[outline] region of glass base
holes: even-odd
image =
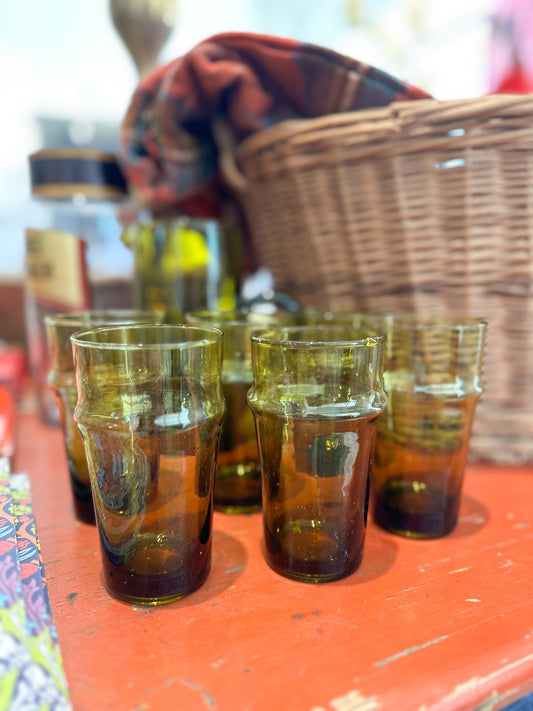
[[[262,507],[262,499],[260,471],[256,463],[219,467],[215,478],[214,505],[215,510],[229,514],[238,514],[258,512]]]
[[[316,583],[329,582],[346,577],[354,572],[359,566],[363,558],[364,530],[358,538],[358,542],[353,541],[350,546],[345,536],[340,536],[335,528],[322,521],[310,520],[292,520],[281,528],[275,526],[276,534],[272,535],[265,530],[266,538],[266,560],[270,567],[282,576],[302,582]]]
[[[457,523],[459,503],[459,494],[455,494],[427,485],[424,481],[406,480],[389,481],[384,487],[375,494],[373,510],[373,519],[375,523],[385,530],[400,536],[413,539],[432,539],[442,537],[453,531]]]
[[[139,536],[133,549],[124,556],[114,557],[109,555],[104,544],[102,560],[105,587],[112,597],[127,603],[142,606],[154,606],[166,604],[179,600],[198,589],[208,577],[211,565],[211,546],[194,540],[188,541],[170,534],[145,533]]]

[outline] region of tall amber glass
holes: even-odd
[[[98,329],[72,336],[79,396],[74,415],[84,439],[100,540],[105,584],[110,594],[131,603],[150,605],[168,602],[181,598],[201,586],[210,570],[213,505],[213,485],[220,429],[225,410],[221,379],[223,334],[219,329],[167,324],[163,325],[138,325]]]
[[[242,309],[234,311],[196,311],[185,316],[188,323],[209,324],[219,328],[224,332],[223,388],[227,407],[226,417],[223,424],[215,483],[214,503],[216,509],[228,513],[239,513],[250,512],[261,508],[261,479],[254,419],[246,400],[247,392],[252,382],[251,347],[250,337],[253,332],[269,326],[286,325],[294,321],[294,314],[286,312],[265,313]]]
[[[50,353],[50,369],[48,375],[48,381],[56,395],[63,433],[76,517],[81,521],[94,524],[95,520],[89,477],[82,439],[73,417],[73,413],[77,400],[77,392],[74,365],[70,337],[75,332],[105,325],[129,323],[144,323],[157,320],[157,315],[149,311],[133,310],[91,310],[93,311],[58,313],[45,318],[48,345]]]
[[[412,538],[436,538],[450,533],[456,526],[469,441],[476,405],[482,393],[482,363],[487,323],[483,319],[449,317],[373,316],[368,318],[373,327],[385,329],[388,336],[384,372],[388,403],[387,411],[380,420],[373,468],[374,494],[373,516],[376,523],[393,533]]]
[[[264,537],[267,563],[277,572],[288,577],[308,582],[324,582],[344,577],[357,569],[363,557],[369,489],[369,476],[378,421],[385,405],[382,372],[384,336],[350,328],[329,326],[286,328],[251,335],[254,383],[247,399],[254,413],[262,468]]]

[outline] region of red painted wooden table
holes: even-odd
[[[314,585],[290,581],[273,573],[263,560],[261,514],[230,516],[215,512],[213,566],[208,582],[198,592],[175,604],[153,608],[132,607],[109,598],[102,585],[96,529],[75,521],[60,430],[41,425],[32,412],[21,412],[16,421],[16,470],[28,473],[54,616],[75,711],[158,711],[218,711],[330,711],[499,709],[533,691],[533,469],[474,465],[468,468],[459,524],[451,536],[433,541],[411,541],[390,535],[369,522],[363,564],[353,576],[334,583]]]

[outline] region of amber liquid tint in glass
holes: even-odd
[[[246,399],[250,383],[235,381],[224,381],[223,388],[227,410],[222,429],[215,482],[215,508],[222,511],[238,513],[249,512],[261,508],[261,482],[258,450],[253,416]]]
[[[381,373],[383,336],[357,334],[354,329],[302,327],[272,331],[252,336],[254,383],[248,398],[255,417],[262,471],[264,539],[266,560],[275,571],[287,577],[307,582],[325,582],[345,577],[356,570],[363,557],[372,458],[378,421],[385,403]]]
[[[95,524],[95,516],[91,489],[84,444],[73,416],[74,411],[77,401],[77,391],[75,386],[56,390],[59,406],[60,420],[63,432],[65,448],[70,479],[75,514],[77,519],[85,523]]]
[[[398,442],[388,435],[385,426],[378,436],[379,446],[376,452],[374,467],[375,483],[374,519],[380,526],[409,537],[428,538],[444,535],[455,528],[458,516],[464,470],[467,460],[470,427],[478,397],[470,396],[451,400],[426,397],[418,398],[412,412],[424,410],[423,427],[427,436],[432,432],[441,444],[436,445],[421,436],[405,442]],[[394,395],[390,399],[392,409],[395,399]]]
[[[262,502],[261,474],[254,419],[247,402],[247,393],[252,383],[251,346],[250,338],[252,333],[266,327],[293,322],[294,315],[288,312],[268,313],[255,312],[242,309],[233,311],[217,311],[201,310],[186,314],[186,321],[195,324],[208,324],[221,329],[224,333],[223,388],[226,402],[226,414],[222,429],[215,482],[214,503],[215,509],[227,513],[245,513],[260,510]]]
[[[465,468],[467,461],[469,440],[476,406],[482,391],[481,368],[486,323],[477,320],[461,321],[440,318],[412,319],[389,317],[387,324],[389,337],[385,366],[385,380],[388,397],[388,407],[379,424],[373,471],[373,518],[377,524],[396,534],[412,538],[433,538],[443,536],[453,531],[457,523]]]
[[[46,317],[45,322],[51,364],[48,381],[56,396],[64,439],[65,448],[70,478],[75,514],[78,520],[86,523],[95,524],[95,518],[90,481],[83,441],[74,419],[74,411],[77,401],[77,389],[70,337],[74,332],[108,324],[134,323],[155,321],[158,317],[154,313],[147,311],[125,309],[121,310],[108,309],[54,314]]]
[[[263,477],[267,502],[264,515],[264,531],[267,560],[272,567],[296,579],[326,581],[349,575],[359,567],[363,556],[370,480],[369,470],[378,414],[363,418],[335,419],[331,418],[317,419],[284,418],[257,411],[258,433],[262,454]]]
[[[95,489],[95,507],[101,544],[104,581],[110,593],[132,603],[152,603],[170,601],[200,587],[209,573],[211,556],[212,512],[212,482],[220,417],[196,422],[155,426],[153,434],[145,430],[119,436],[102,428],[88,425],[85,442],[90,469],[97,473],[98,480]]]
[[[165,325],[101,329],[73,336],[80,392],[75,416],[84,439],[101,547],[104,582],[109,594],[128,603],[151,605],[166,603],[183,597],[200,587],[209,574],[211,558],[213,487],[220,430],[225,408],[221,387],[222,333],[215,329]]]

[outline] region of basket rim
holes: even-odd
[[[215,133],[219,151],[219,169],[224,181],[237,195],[247,193],[258,174],[272,175],[286,166],[286,161],[290,156],[292,168],[300,171],[322,165],[373,158],[389,158],[402,155],[484,148],[489,147],[516,151],[533,150],[533,93],[524,95],[506,94],[492,94],[467,99],[439,100],[434,98],[396,101],[384,106],[307,118],[287,119],[255,132],[236,146],[225,123],[218,122]]]
[[[402,133],[420,133],[421,124],[429,124],[433,127],[453,121],[469,121],[486,122],[496,118],[513,119],[530,118],[533,107],[533,94],[520,95],[510,94],[492,94],[467,99],[441,100],[435,98],[397,101],[386,106],[370,108],[306,118],[285,120],[255,132],[246,138],[236,147],[235,157],[238,162],[249,154],[258,152],[272,145],[299,136],[311,141],[315,132],[323,134],[329,130],[346,129],[364,131],[371,133],[386,132],[395,137]]]

